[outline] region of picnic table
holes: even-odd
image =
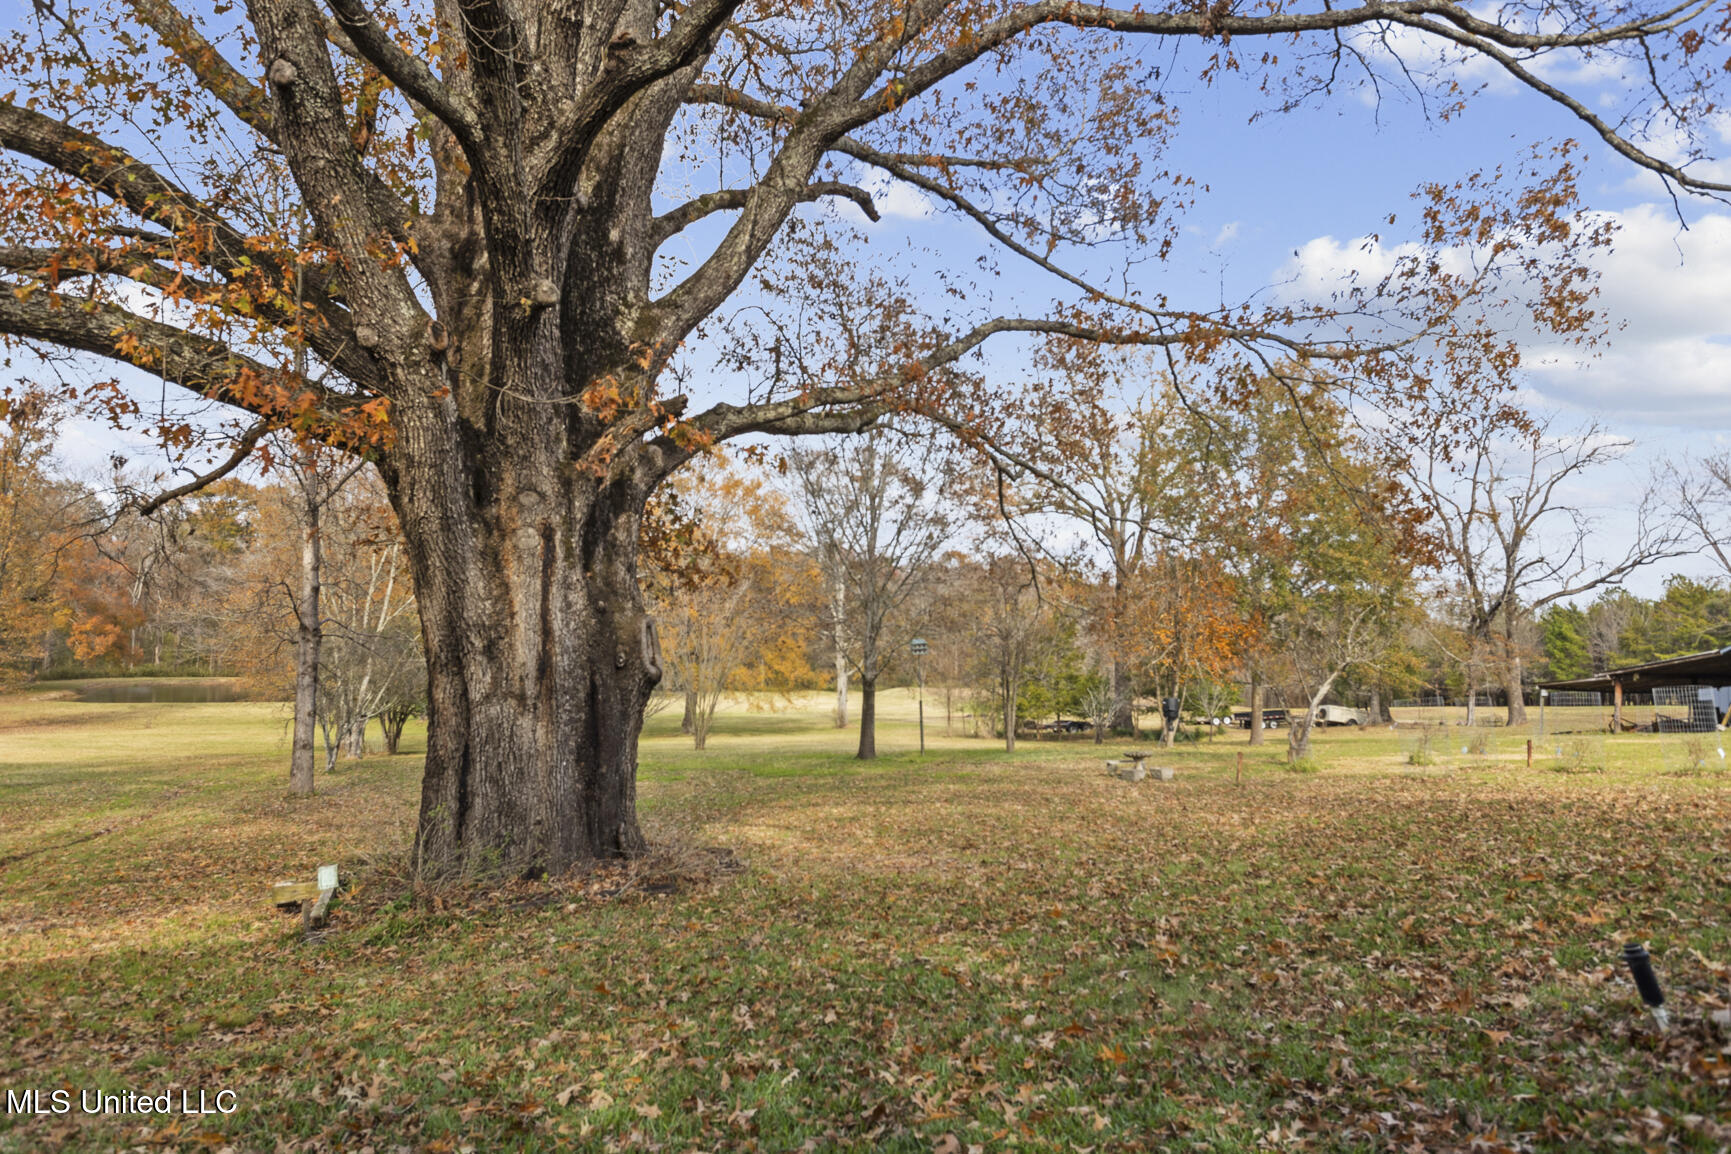
[[[1123,756],[1128,762],[1118,759],[1107,759],[1105,763],[1108,774],[1132,781],[1142,781],[1149,772],[1145,762],[1154,755],[1147,751],[1126,751]],[[1172,780],[1174,772],[1170,766],[1155,767],[1152,772],[1159,780],[1166,781]]]

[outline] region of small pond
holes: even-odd
[[[159,680],[142,678],[130,681],[100,681],[76,686],[77,701],[93,703],[206,703],[235,701],[241,699],[232,682],[225,679],[197,680]]]

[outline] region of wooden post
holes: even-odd
[[[1533,741],[1530,737],[1526,742],[1526,767],[1531,770],[1533,762]]]
[[[298,904],[303,917],[303,932],[309,933],[316,926],[323,924],[328,914],[328,908],[338,884],[338,871],[335,865],[319,866],[316,881],[302,883],[278,882],[272,888],[272,902],[280,908],[292,908]]]
[[[1621,732],[1622,711],[1623,703],[1623,684],[1616,680],[1613,684],[1613,721],[1611,729],[1612,733],[1616,734]]]
[[[1240,751],[1237,755],[1237,761],[1235,773],[1235,785],[1241,784],[1241,780],[1244,756]]]

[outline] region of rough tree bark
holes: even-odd
[[[319,663],[322,638],[320,599],[321,542],[320,517],[322,502],[315,471],[309,462],[303,481],[301,563],[300,584],[295,607],[297,621],[295,695],[289,788],[294,795],[311,796],[315,787],[315,737]]]

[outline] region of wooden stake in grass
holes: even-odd
[[[1531,770],[1533,762],[1533,742],[1530,737],[1526,742],[1526,767]]]
[[[1235,774],[1235,785],[1241,784],[1241,780],[1244,756],[1240,751],[1237,755],[1237,760]]]
[[[272,901],[280,908],[293,909],[298,905],[303,918],[303,932],[309,932],[326,919],[329,903],[338,884],[338,873],[336,865],[324,865],[319,867],[315,882],[278,882],[273,886]]]

